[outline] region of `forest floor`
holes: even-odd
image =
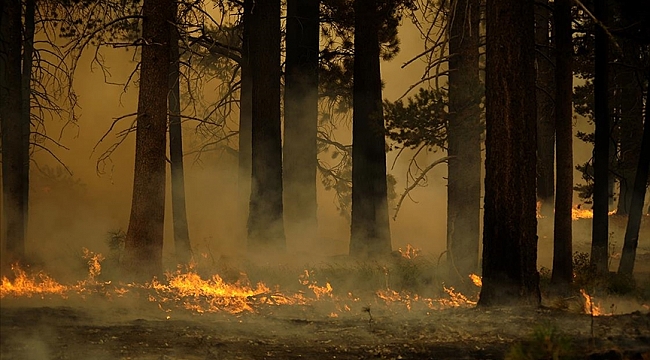
[[[359,310],[357,314],[339,318],[331,318],[313,313],[310,308],[290,306],[260,313],[237,315],[192,315],[171,317],[143,315],[142,311],[125,308],[90,309],[88,304],[79,307],[65,306],[47,306],[33,307],[4,301],[0,310],[0,358],[4,360],[23,359],[97,359],[198,359],[205,360],[228,359],[524,359],[551,359],[555,353],[562,358],[589,359],[650,359],[650,314],[641,312],[610,316],[596,316],[546,309],[529,310],[460,308],[418,313],[391,313],[373,314]]]
[[[626,290],[626,296],[612,295],[588,277],[586,268],[573,269],[582,275],[580,288],[597,297],[576,294],[565,298],[552,298],[544,291],[543,307],[538,309],[476,308],[475,304],[480,288],[467,279],[457,292],[446,286],[440,265],[442,256],[397,256],[385,264],[368,264],[333,258],[322,264],[266,267],[254,262],[231,262],[221,259],[199,265],[189,273],[175,273],[177,284],[169,279],[160,286],[129,286],[113,282],[110,259],[94,268],[91,253],[76,264],[90,267],[88,280],[62,285],[36,271],[31,278],[54,289],[55,294],[34,293],[28,296],[13,295],[10,290],[0,296],[0,360],[86,359],[91,360],[136,359],[170,360],[175,359],[485,359],[650,359],[650,229],[646,220],[640,239],[635,270],[640,272],[634,287]],[[589,252],[589,227],[585,220],[574,225],[574,251]],[[616,270],[622,241],[620,228],[615,230],[611,269]],[[549,241],[541,236],[540,251],[548,254]],[[261,282],[275,285],[271,289],[248,285]],[[548,281],[548,271],[542,271],[543,287]],[[215,290],[228,292],[215,297]],[[248,282],[240,283],[243,273]]]

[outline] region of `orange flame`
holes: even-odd
[[[419,256],[422,250],[415,248],[409,244],[407,244],[405,251],[400,248],[398,250],[402,257],[408,259],[413,259]]]
[[[592,296],[587,293],[584,289],[580,289],[580,292],[584,299],[585,300],[584,305],[584,312],[593,316],[605,316],[610,315],[603,312],[600,305],[595,303]]]
[[[469,277],[472,281],[474,285],[478,287],[482,287],[482,277],[476,274],[470,274]]]

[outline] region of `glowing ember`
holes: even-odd
[[[474,285],[478,287],[482,287],[482,279],[479,275],[475,274],[470,274],[469,277],[472,281]]]

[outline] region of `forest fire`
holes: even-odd
[[[166,275],[166,280],[153,279],[150,283],[137,284],[131,283],[127,284],[107,282],[100,282],[96,279],[101,273],[101,263],[103,256],[84,249],[84,256],[88,265],[88,278],[71,285],[62,284],[43,272],[31,274],[16,265],[13,267],[14,279],[3,277],[0,286],[0,298],[8,298],[39,297],[45,300],[55,297],[69,299],[75,295],[83,295],[82,299],[93,294],[108,300],[127,297],[140,298],[142,293],[149,303],[155,303],[164,313],[180,309],[200,314],[209,313],[239,314],[246,312],[256,312],[263,306],[303,305],[330,302],[335,310],[327,315],[332,318],[351,311],[351,305],[361,300],[350,292],[345,296],[335,295],[333,286],[328,282],[320,286],[308,269],[300,276],[297,281],[309,291],[284,292],[277,287],[271,288],[261,281],[252,286],[245,273],[240,274],[240,279],[231,283],[227,282],[217,273],[205,279],[195,270],[195,263],[184,270],[179,269]],[[445,295],[438,298],[425,297],[407,292],[398,292],[388,288],[374,291],[375,304],[383,304],[393,309],[404,308],[409,311],[415,308],[433,310],[441,310],[446,308],[469,307],[476,305],[476,300],[456,291],[453,287],[442,287]],[[480,287],[480,276],[472,274],[471,280]],[[412,257],[415,252],[412,248],[408,250]]]

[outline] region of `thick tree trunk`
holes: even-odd
[[[162,276],[162,261],[165,203],[167,111],[167,95],[169,83],[170,55],[170,23],[174,22],[172,0],[145,0],[143,4],[143,31],[142,35],[145,44],[142,48],[136,136],[134,183],[130,220],[125,242],[125,266],[130,275],[138,279],[149,279],[153,276]]]
[[[555,192],[554,184],[555,178],[554,170],[555,152],[555,101],[554,66],[552,59],[550,29],[551,15],[548,0],[536,1],[535,14],[535,25],[537,76],[537,154],[538,158],[537,169],[537,196],[541,204],[541,213],[546,217],[552,217]]]
[[[361,258],[388,255],[391,251],[391,242],[387,198],[386,159],[385,148],[385,129],[382,108],[382,100],[379,40],[378,36],[379,26],[377,4],[376,0],[354,0],[355,22],[355,37],[354,41],[355,55],[354,63],[353,106],[352,194],[350,255]]]
[[[572,212],[573,190],[573,163],[572,96],[573,86],[572,59],[573,53],[571,20],[571,0],[555,0],[554,16],[556,29],[556,59],[555,82],[556,86],[555,119],[557,158],[557,172],[555,204],[553,268],[551,281],[555,286],[567,288],[572,282],[573,276],[572,253]]]
[[[609,193],[609,173],[608,169],[610,146],[610,128],[608,98],[608,39],[605,31],[600,25],[596,25],[595,38],[595,78],[594,83],[595,109],[594,113],[595,123],[594,166],[593,221],[591,256],[591,263],[595,265],[598,271],[603,273],[608,271],[608,217]],[[607,9],[606,0],[595,0],[595,10],[594,15],[604,23],[606,19]]]
[[[27,238],[29,207],[29,198],[30,158],[31,120],[31,111],[30,107],[31,93],[31,85],[34,45],[35,21],[35,0],[25,0],[24,26],[23,43],[22,82],[22,108],[21,112],[22,126],[22,135],[21,133],[22,146],[23,166],[24,170],[22,174],[23,180],[23,191],[24,215],[25,237]]]
[[[248,216],[251,186],[251,178],[252,170],[251,166],[252,158],[252,142],[251,138],[252,134],[252,75],[250,65],[250,15],[254,0],[244,0],[244,11],[242,17],[242,42],[240,79],[241,83],[240,93],[239,138],[238,142],[239,146],[238,159],[239,164],[238,181],[238,194],[239,198],[238,207],[238,213],[241,223],[242,235],[245,234],[246,220]]]
[[[176,26],[170,26],[170,60],[169,87],[168,101],[169,111],[169,131],[171,171],[171,179],[172,211],[174,238],[176,257],[177,262],[183,264],[189,263],[191,256],[191,246],[189,236],[187,217],[185,194],[182,135],[180,97],[180,72],[179,33]],[[177,18],[177,5],[174,5],[174,17]]]
[[[283,218],[282,149],[280,101],[280,79],[281,75],[280,58],[280,0],[258,0],[248,16],[246,25],[250,24],[250,60],[252,80],[252,171],[250,204],[248,222],[248,250],[263,254],[269,252],[284,251],[286,247]]]
[[[453,2],[453,8],[450,28],[449,93],[448,153],[450,157],[448,164],[448,187],[447,240],[448,258],[463,279],[466,279],[468,274],[477,272],[478,268],[480,227],[481,153],[480,99],[482,95],[478,66],[479,34],[479,0],[458,0]]]
[[[638,246],[640,228],[642,219],[643,207],[647,185],[649,177],[650,159],[650,107],[649,103],[650,97],[646,91],[645,114],[645,121],[639,159],[634,182],[633,193],[630,206],[630,211],[627,224],[622,255],[618,271],[619,274],[631,276],[633,272],[637,246]],[[647,80],[650,81],[650,76],[647,76]]]
[[[536,266],[537,253],[536,184],[536,121],[533,0],[487,0],[486,105],[486,165],[483,248],[483,284],[478,305],[483,306],[517,304],[540,305],[539,275]]]
[[[2,39],[0,43],[0,59],[2,71],[0,75],[1,101],[0,116],[2,131],[2,234],[4,238],[2,251],[4,261],[11,263],[24,260],[25,254],[25,228],[26,222],[25,215],[27,207],[25,196],[25,174],[28,170],[25,166],[25,149],[22,135],[24,128],[21,114],[23,102],[21,76],[21,1],[9,1],[3,5],[2,18],[0,32]]]
[[[284,108],[284,149],[283,147],[285,221],[288,237],[294,241],[303,250],[309,249],[317,236],[317,194],[316,189],[317,155],[318,93],[319,35],[320,28],[319,15],[320,0],[287,0],[287,9],[285,79]]]

